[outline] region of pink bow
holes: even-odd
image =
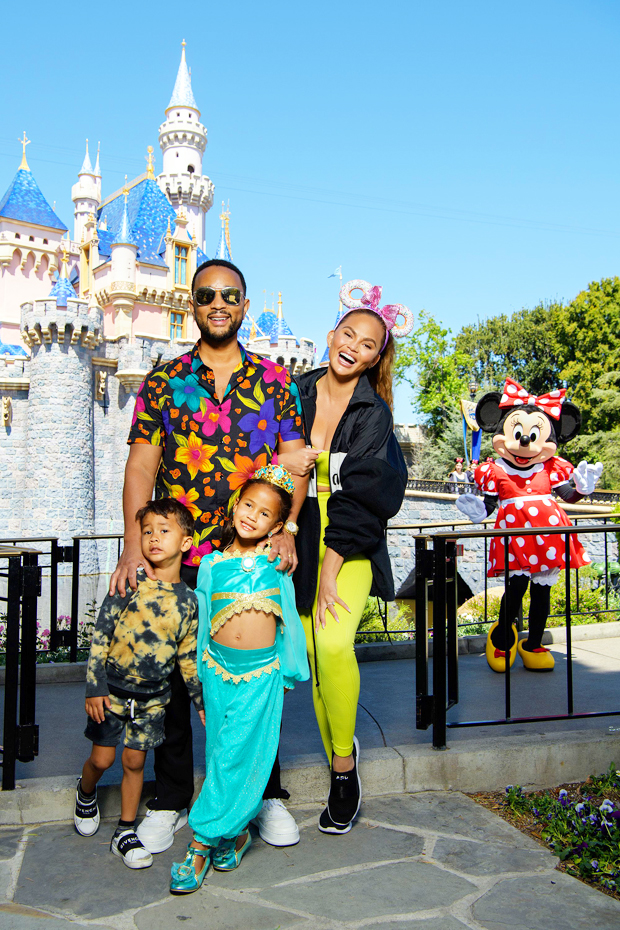
[[[557,420],[560,420],[562,405],[565,399],[566,389],[557,389],[539,396],[532,395],[512,378],[507,378],[505,383],[502,397],[499,404],[500,408],[505,408],[529,404],[542,408],[545,413]]]
[[[385,324],[388,332],[396,325],[397,318],[401,309],[400,305],[389,305],[379,308],[382,291],[382,286],[373,286],[370,290],[366,292],[361,302],[370,309],[377,313],[381,317]]]

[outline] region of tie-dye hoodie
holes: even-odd
[[[140,574],[136,592],[128,588],[125,596],[106,595],[99,614],[91,645],[86,678],[86,697],[104,696],[119,689],[144,698],[165,690],[176,659],[197,710],[203,709],[202,685],[197,676],[196,651],[198,619],[198,605],[196,595],[184,582],[170,583],[150,579]]]

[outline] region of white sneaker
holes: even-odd
[[[115,833],[111,841],[110,848],[111,852],[122,859],[125,865],[132,869],[141,869],[150,867],[153,863],[153,856],[145,848],[138,838],[135,831],[131,828],[128,828],[119,833]]]
[[[136,831],[138,838],[149,853],[157,854],[166,850],[173,844],[174,834],[186,824],[188,819],[187,808],[180,811],[162,810],[149,810]]]
[[[94,796],[91,800],[85,801],[80,798],[80,791],[81,779],[79,779],[76,791],[76,797],[74,811],[74,823],[76,831],[81,835],[87,837],[94,835],[99,828],[100,820],[100,814],[97,801],[97,793],[95,788]]]
[[[299,842],[300,836],[298,827],[293,817],[285,807],[280,799],[265,799],[260,813],[254,818],[253,822],[258,828],[261,839],[271,845],[279,847],[295,845]]]

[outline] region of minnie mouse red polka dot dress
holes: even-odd
[[[475,482],[485,494],[499,496],[499,507],[495,528],[515,530],[521,527],[541,527],[541,534],[509,537],[509,571],[532,574],[565,568],[565,537],[543,533],[545,527],[572,526],[564,511],[560,508],[552,494],[552,489],[568,481],[574,469],[571,463],[557,456],[543,463],[539,463],[526,470],[516,469],[503,459],[480,465],[475,472]],[[504,575],[504,538],[497,537],[492,539],[489,552],[489,577]],[[592,562],[574,533],[570,538],[570,568],[582,568]]]

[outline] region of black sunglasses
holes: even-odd
[[[211,304],[215,298],[216,293],[220,293],[223,300],[226,304],[233,306],[239,306],[242,300],[243,294],[239,288],[232,286],[220,289],[216,289],[208,287],[200,287],[195,291],[193,295],[195,303],[199,306],[207,306]]]

